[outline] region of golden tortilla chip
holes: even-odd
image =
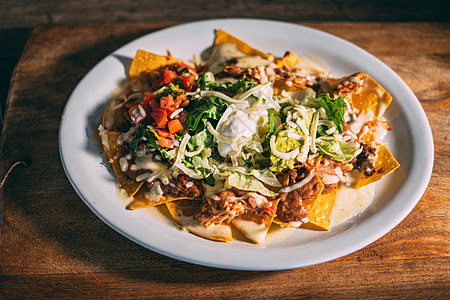
[[[290,86],[286,84],[286,80],[284,79],[275,79],[273,86],[274,95],[280,95],[284,89],[286,92],[297,91],[302,90],[308,88],[304,85],[298,85],[295,83],[291,82]]]
[[[318,197],[312,201],[308,200],[307,203],[307,207],[309,211],[309,219],[308,223],[302,225],[303,229],[304,228],[315,230],[323,230],[327,231],[330,230],[330,218],[332,210],[335,204],[337,189],[334,190],[326,194],[322,194]]]
[[[375,171],[372,176],[367,177],[362,171],[355,185],[355,189],[358,189],[369,184],[374,183],[393,171],[400,166],[400,165],[384,144],[377,151],[377,156],[375,160]]]
[[[265,53],[253,48],[244,42],[233,36],[229,34],[221,29],[220,29],[216,31],[214,46],[215,47],[219,45],[228,43],[235,44],[237,45],[238,49],[246,54],[251,55],[259,56],[265,59],[267,59],[274,56]]]
[[[368,127],[367,131],[365,131],[361,132],[358,136],[360,140],[367,144],[369,144],[375,141],[379,135],[377,132],[379,128],[380,127],[384,127],[387,131],[389,127],[389,123],[386,121],[374,120],[376,121],[370,121],[365,124]]]
[[[264,240],[271,226],[272,222],[274,218],[267,215],[260,216],[254,213],[247,213],[232,220],[232,224],[240,231],[250,240],[257,244],[261,244]],[[278,198],[277,200],[269,201],[276,207],[280,199]]]
[[[155,54],[142,50],[138,50],[130,68],[129,73],[130,77],[137,77],[143,72],[147,71],[156,70],[162,67],[176,63],[178,60],[172,57],[167,56],[163,56]]]
[[[123,114],[122,111],[121,106],[122,108],[122,103],[120,99],[114,99],[108,106],[105,111],[103,115],[102,124],[105,129],[109,131],[116,131],[123,125],[127,125],[128,123]]]
[[[372,78],[366,74],[364,74],[368,77],[364,80],[361,90],[357,93],[353,93],[351,96],[351,100],[353,107],[357,109],[360,113],[366,110],[371,110],[374,115],[374,119],[379,118],[384,113],[386,109],[392,101],[392,96],[380,85]]]
[[[143,186],[133,197],[133,201],[131,202],[127,208],[131,210],[139,209],[158,205],[173,201],[185,199],[187,199],[191,200],[191,198],[187,197],[162,196],[150,196],[149,197],[148,192]]]
[[[125,173],[121,170],[119,161],[120,157],[122,157],[128,153],[124,153],[125,149],[120,146],[117,142],[120,132],[106,131],[100,132],[100,134],[105,152],[112,166],[113,170],[122,189],[124,189],[130,197],[134,195],[139,190],[143,183],[144,182],[137,182],[132,179]],[[106,137],[103,136],[105,133]]]
[[[194,212],[194,205],[192,200],[180,200],[178,201],[166,202],[166,205],[171,215],[177,223],[190,232],[198,236],[208,239],[216,241],[222,241],[224,242],[232,240],[232,233],[230,225],[217,225],[213,224],[208,227],[206,227],[198,222],[193,216]]]
[[[293,53],[289,53],[281,59],[276,62],[276,65],[281,68],[284,67],[289,68],[299,63],[301,60],[298,56]]]

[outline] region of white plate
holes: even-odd
[[[67,175],[78,194],[97,216],[114,229],[140,245],[167,256],[193,263],[223,268],[250,270],[280,270],[311,265],[331,260],[353,252],[380,238],[400,222],[413,208],[423,194],[431,176],[433,160],[433,142],[430,128],[424,112],[414,94],[400,77],[381,61],[355,45],[332,35],[307,27],[275,21],[240,19],[222,19],[202,21],[180,25],[152,33],[130,42],[102,60],[80,82],[71,95],[63,113],[59,135],[60,156]],[[115,177],[110,173],[98,151],[98,144],[92,141],[92,136],[96,136],[100,117],[116,86],[126,78],[123,62],[133,58],[138,48],[164,55],[169,48],[174,57],[188,60],[196,53],[200,53],[211,45],[214,37],[213,31],[220,28],[238,37],[258,49],[281,56],[288,50],[297,54],[313,54],[325,60],[334,76],[338,77],[361,71],[370,75],[389,91],[394,100],[385,115],[393,129],[386,138],[387,145],[401,164],[400,168],[377,184],[376,197],[370,207],[362,214],[334,228],[329,232],[319,232],[304,230],[295,230],[287,237],[280,241],[261,246],[239,241],[228,243],[213,242],[179,230],[175,224],[163,215],[155,215],[150,208],[139,211],[126,211],[124,205],[116,196]]]

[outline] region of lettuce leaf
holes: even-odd
[[[185,128],[182,135],[188,131],[195,131],[200,123],[201,121],[206,129],[206,122],[213,120],[218,121],[222,116],[224,112],[228,106],[227,102],[219,98],[215,97],[209,97],[194,102],[194,105],[191,110],[188,116],[186,121]]]
[[[315,144],[320,150],[323,153],[333,158],[334,160],[344,162],[348,162],[361,153],[362,149],[358,142],[348,142],[332,140],[326,141],[321,141]]]
[[[304,104],[306,106],[312,107],[317,109],[324,108],[326,112],[328,119],[334,122],[339,133],[343,133],[343,127],[345,111],[342,107],[347,107],[344,98],[341,96],[335,99],[331,99],[328,93],[318,95],[320,96],[316,98],[311,98],[307,100]]]
[[[265,187],[263,183],[253,176],[236,173],[232,173],[234,174],[229,175],[225,183],[225,187],[229,189],[229,188],[234,187],[240,190],[249,191],[256,191],[260,193],[265,196],[273,197],[278,195],[277,193],[270,190]]]
[[[136,152],[137,147],[141,142],[145,142],[148,146],[157,148],[157,142],[156,144],[157,138],[154,132],[150,130],[144,126],[140,124],[136,131],[136,132],[133,138],[130,143],[130,148],[131,152]]]

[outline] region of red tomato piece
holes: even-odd
[[[179,107],[181,103],[187,99],[187,96],[184,94],[180,94],[182,95],[178,95],[174,101],[174,105],[176,106],[177,109]]]
[[[156,95],[152,94],[153,93],[149,93],[144,97],[143,101],[142,106],[147,114],[148,115],[150,114],[152,110],[159,108],[159,104],[155,101]]]
[[[195,75],[191,74],[190,75],[183,77],[183,85],[184,89],[188,91],[192,91],[192,90],[194,86]]]
[[[174,104],[174,100],[172,95],[170,93],[169,95],[165,97],[161,97],[160,102],[160,107],[164,109],[168,109],[168,108],[173,106]]]
[[[183,130],[183,127],[180,121],[176,119],[172,120],[170,120],[167,125],[168,125],[169,130],[170,134],[174,134]]]
[[[158,142],[161,147],[169,148],[173,148],[173,143],[171,139],[163,138],[158,141]]]
[[[196,74],[197,74],[197,73],[196,69],[188,65],[183,63],[179,63],[179,67],[178,70],[185,69],[183,68],[188,68],[188,69]]]
[[[174,71],[167,69],[165,69],[163,76],[163,83],[166,85],[172,83],[178,76],[178,74]]]
[[[160,129],[156,129],[156,133],[161,137],[168,138],[170,137],[170,133],[168,131]]]
[[[150,115],[152,116],[155,121],[156,125],[160,128],[164,128],[166,126],[167,120],[167,111],[163,109],[158,108],[158,109],[153,110]]]

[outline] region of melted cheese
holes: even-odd
[[[340,224],[346,221],[351,218],[360,214],[370,205],[374,198],[375,194],[375,185],[371,184],[357,190],[356,190],[345,185],[340,185],[337,193],[335,205],[330,216],[331,226],[335,226]]]

